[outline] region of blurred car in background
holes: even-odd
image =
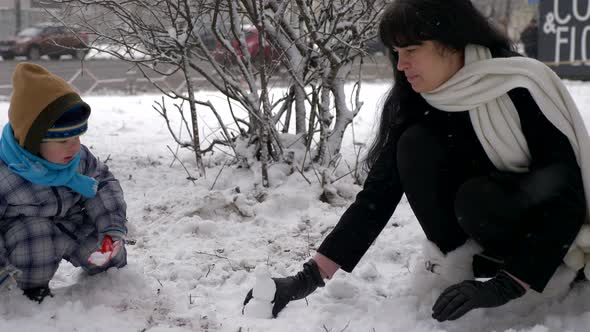
[[[38,60],[41,56],[46,55],[53,60],[57,60],[63,55],[71,55],[76,59],[83,59],[88,51],[87,47],[88,37],[85,33],[81,33],[73,32],[71,28],[55,23],[40,23],[25,29],[18,33],[16,37],[5,40],[0,40],[0,55],[5,60],[11,60],[18,56],[25,56],[30,60]]]
[[[253,62],[258,62],[262,60],[260,54],[261,48],[259,41],[259,33],[255,26],[248,26],[244,28],[244,33],[246,46]],[[217,43],[215,48],[213,51],[213,56],[217,62],[227,64],[235,64],[235,59],[232,55],[221,43]],[[270,42],[267,42],[263,51],[264,60],[268,63],[273,62],[278,62],[280,57],[280,52],[272,46]],[[235,39],[230,41],[234,52],[241,58],[243,57],[242,51],[239,43],[237,39]]]
[[[258,30],[253,26],[248,26],[243,28],[247,48],[254,62],[260,62],[263,58],[259,55],[261,47],[259,44],[259,37]],[[369,55],[387,54],[386,48],[377,35],[365,42],[362,48],[364,52]],[[215,47],[212,53],[217,62],[231,65],[235,65],[235,59],[231,52],[218,42]],[[281,52],[270,43],[266,43],[263,54],[264,54],[264,60],[268,63],[280,61]],[[234,39],[231,43],[234,52],[242,59],[243,56],[238,40]]]

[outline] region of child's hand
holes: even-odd
[[[89,263],[96,266],[102,266],[108,263],[112,257],[114,257],[119,253],[123,246],[123,240],[118,240],[113,242],[111,236],[106,235],[103,240],[100,251],[97,251],[91,254],[88,260]]]
[[[112,226],[105,230],[98,233],[98,242],[97,244],[101,249],[104,242],[104,238],[108,236],[110,237],[113,243],[118,241],[124,239],[126,235],[126,231],[122,229],[115,227]]]

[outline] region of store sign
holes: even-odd
[[[541,0],[539,6],[539,59],[552,67],[560,76],[566,78],[590,80],[590,0]]]

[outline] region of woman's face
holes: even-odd
[[[413,90],[420,93],[433,91],[454,75],[464,65],[463,52],[456,51],[444,48],[441,44],[435,41],[427,40],[418,45],[413,45],[402,47],[394,47],[394,52],[398,53],[398,58],[397,69],[405,73],[405,75]]]

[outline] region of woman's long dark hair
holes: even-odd
[[[383,107],[377,134],[367,154],[365,161],[367,168],[372,167],[384,148],[390,140],[401,134],[401,127],[417,113],[415,107],[420,102],[422,97],[412,89],[404,73],[397,70],[398,57],[396,52],[392,52],[393,46],[400,47],[419,44],[423,41],[430,40],[439,42],[444,48],[451,50],[463,50],[467,44],[476,44],[488,47],[491,51],[513,50],[509,38],[492,25],[473,5],[470,0],[397,0],[386,8],[381,17],[379,29],[380,38],[388,50],[390,60],[392,64],[394,77],[394,85],[388,94]]]

